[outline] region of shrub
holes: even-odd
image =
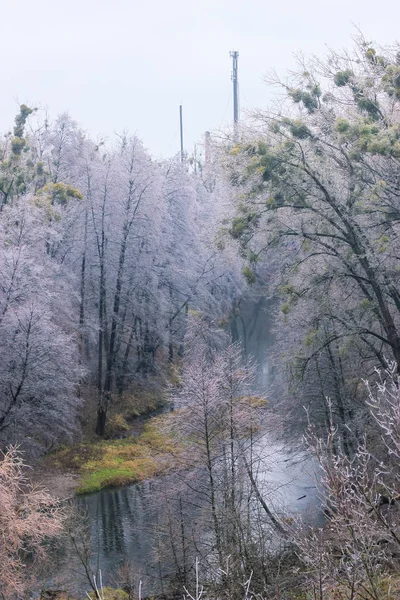
[[[9,600],[15,597],[19,598],[28,588],[37,563],[45,561],[48,551],[48,541],[61,533],[63,518],[61,509],[57,501],[45,491],[29,484],[24,475],[24,463],[20,454],[16,448],[11,448],[0,456],[0,532],[1,536],[0,551],[0,599]]]

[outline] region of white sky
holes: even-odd
[[[0,131],[10,130],[20,102],[48,108],[52,117],[66,111],[92,135],[111,135],[116,131],[128,130],[139,135],[156,157],[174,155],[179,149],[179,104],[183,103],[185,148],[190,152],[205,130],[215,130],[231,120],[232,108],[231,60],[228,51],[238,49],[241,109],[266,106],[270,92],[261,79],[272,67],[283,75],[294,65],[293,54],[302,49],[306,53],[324,53],[326,45],[337,48],[350,47],[356,24],[367,37],[384,44],[400,39],[400,0],[273,0],[146,0],[0,0],[0,50],[1,60]]]

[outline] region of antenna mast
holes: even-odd
[[[234,136],[236,141],[238,134],[239,112],[239,105],[238,82],[238,62],[239,52],[234,50],[230,52],[230,56],[232,59],[233,67],[232,71],[233,93],[233,106],[234,128]]]

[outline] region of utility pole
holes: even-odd
[[[183,117],[182,106],[181,104],[179,108],[180,118],[180,144],[181,160],[182,165],[184,161],[183,136]]]
[[[238,82],[238,62],[239,52],[234,50],[230,52],[230,57],[232,58],[233,66],[232,72],[233,92],[233,105],[234,127],[234,137],[237,141],[238,133],[239,111],[239,105]]]
[[[211,135],[209,131],[205,131],[205,140],[204,144],[205,148],[205,166],[207,169],[210,165],[211,161]]]

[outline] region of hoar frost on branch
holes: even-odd
[[[291,422],[305,424],[302,407],[305,403],[316,422],[322,423],[330,417],[326,397],[331,397],[334,421],[345,438],[348,424],[362,436],[366,411],[366,396],[359,380],[378,366],[385,369],[385,355],[400,363],[400,309],[398,255],[400,151],[399,47],[378,50],[360,36],[353,53],[330,53],[325,61],[299,59],[299,72],[284,82],[273,76],[272,82],[280,87],[286,98],[274,111],[256,113],[254,125],[231,150],[226,161],[232,187],[237,193],[237,214],[228,227],[230,235],[240,243],[242,254],[248,258],[248,279],[267,273],[266,284],[280,298],[275,365],[282,384],[278,393],[286,398]],[[352,440],[344,439],[348,455],[352,450]],[[296,405],[290,400],[295,396],[300,399]]]
[[[0,148],[2,159],[0,177],[0,228],[1,244],[0,301],[2,337],[0,351],[5,357],[0,372],[2,394],[0,402],[0,426],[4,440],[34,440],[38,447],[49,447],[61,439],[61,432],[72,432],[76,424],[77,394],[88,385],[97,399],[97,433],[104,434],[108,408],[114,397],[122,397],[136,384],[146,382],[182,354],[189,309],[225,319],[241,289],[240,260],[231,251],[217,252],[215,240],[222,206],[229,195],[227,188],[215,186],[210,191],[200,175],[190,172],[176,159],[159,163],[151,159],[138,137],[123,135],[108,143],[91,141],[66,114],[52,122],[47,118],[43,121],[29,108],[22,105],[15,122],[14,139],[6,137]]]
[[[358,442],[352,457],[348,457],[344,451],[338,431],[332,421],[326,438],[319,437],[312,425],[306,439],[318,462],[320,469],[320,488],[328,523],[324,528],[311,530],[303,526],[294,536],[300,559],[305,563],[308,573],[305,586],[314,591],[314,597],[323,600],[333,598],[335,589],[338,597],[353,600],[364,597],[379,600],[396,597],[399,582],[391,580],[397,569],[400,552],[400,529],[398,452],[400,445],[399,413],[400,399],[396,366],[393,362],[384,373],[380,373],[381,382],[373,385],[367,384],[370,415],[378,427],[375,437]]]

